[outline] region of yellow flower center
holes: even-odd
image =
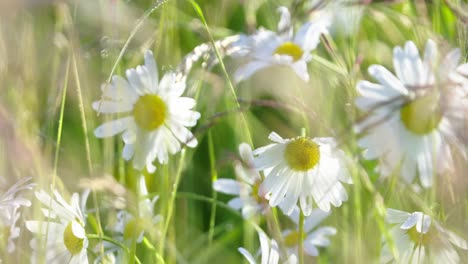
[[[320,157],[320,153],[319,146],[315,143],[307,138],[303,137],[300,137],[291,142],[286,146],[285,153],[285,158],[290,168],[297,171],[306,171],[314,167],[318,164]]]
[[[294,43],[290,42],[286,42],[281,45],[275,50],[274,54],[283,55],[287,55],[292,57],[294,62],[298,61],[303,55],[303,50],[299,46]]]
[[[262,181],[257,181],[253,184],[252,189],[252,194],[257,203],[259,203],[260,204],[265,202],[266,200],[265,198],[260,195],[259,194],[259,189],[261,182]]]
[[[414,227],[406,231],[411,241],[415,243],[417,245],[428,245],[435,237],[435,235],[432,227],[425,234],[421,233],[419,233],[416,229],[416,227]]]
[[[76,237],[72,229],[72,222],[70,222],[65,229],[64,233],[63,234],[63,238],[64,244],[68,251],[73,255],[80,253],[83,248],[83,244],[84,240],[85,239]]]
[[[124,239],[128,240],[133,239],[137,239],[140,234],[144,231],[144,226],[143,222],[145,222],[140,218],[133,218],[127,223],[124,229]]]
[[[158,95],[150,94],[146,94],[148,95],[141,96],[135,104],[134,107],[133,114],[136,122],[138,126],[146,130],[150,131],[155,129],[161,126],[164,122],[166,118],[166,114],[167,109],[166,105],[162,99]]]
[[[418,135],[423,135],[428,134],[437,128],[442,116],[438,103],[437,96],[433,94],[429,94],[424,96],[406,104],[400,109],[400,116],[403,123],[406,128],[410,131]]]
[[[293,231],[284,237],[284,242],[287,248],[288,247],[293,247],[298,244],[299,244],[299,239],[300,241],[301,236],[300,232],[296,231]]]

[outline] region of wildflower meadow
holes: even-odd
[[[295,264],[320,263],[468,263],[468,2],[461,0],[254,0],[6,0],[0,2],[0,263],[133,263],[202,264],[206,263]]]

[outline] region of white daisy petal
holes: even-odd
[[[101,138],[113,136],[120,133],[126,129],[131,121],[131,117],[127,117],[125,118],[119,119],[107,122],[95,129],[94,133],[96,137]]]
[[[238,195],[239,195],[241,188],[240,184],[236,181],[231,179],[217,179],[213,184],[213,188],[218,192],[222,192],[227,194]]]
[[[95,111],[102,113],[119,113],[128,112],[132,110],[133,108],[133,104],[127,102],[123,102],[103,101],[95,101],[97,102],[93,102],[92,107]]]
[[[145,67],[147,68],[151,85],[151,89],[153,93],[157,93],[158,87],[159,77],[157,65],[152,52],[148,50],[145,54]]]
[[[295,36],[294,41],[296,43],[307,53],[316,48],[320,41],[320,35],[326,33],[328,28],[330,24],[330,20],[325,16],[321,16],[316,19],[301,26]]]
[[[244,65],[237,69],[237,70],[234,74],[234,81],[237,83],[247,79],[262,69],[267,67],[270,66],[268,62],[258,61],[254,61]]]
[[[235,197],[237,198],[232,199],[228,202],[228,206],[236,210],[238,210],[242,208],[243,208],[244,204],[241,198],[239,197]]]
[[[246,258],[249,263],[250,264],[256,264],[255,258],[244,248],[238,248],[238,251]]]

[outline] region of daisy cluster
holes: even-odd
[[[435,41],[429,39],[421,56],[416,43],[409,41],[393,49],[393,71],[381,65],[372,65],[367,69],[372,81],[360,80],[356,86],[357,95],[354,104],[363,115],[347,133],[354,133],[359,150],[352,154],[335,135],[315,136],[318,131],[300,132],[288,139],[273,131],[268,135],[269,145],[257,145],[250,137],[244,140],[254,143],[240,143],[233,162],[235,178],[215,178],[211,185],[215,191],[233,196],[226,204],[246,221],[255,225],[261,249],[253,254],[241,246],[238,250],[249,263],[305,263],[304,258],[312,260],[335,241],[341,230],[331,222],[323,224],[330,215],[339,214],[340,207],[354,194],[346,189],[360,179],[356,169],[360,162],[375,162],[376,168],[371,172],[380,175],[382,182],[401,179],[402,188],[421,185],[423,192],[437,185],[438,180],[455,167],[455,155],[466,157],[466,146],[461,136],[468,102],[468,63],[460,64],[461,53],[458,48],[444,56],[440,54]],[[138,172],[133,206],[129,201],[113,215],[115,221],[107,225],[102,225],[97,208],[87,208],[89,191],[67,195],[54,186],[49,191],[37,188],[35,194],[42,219],[28,217],[23,224],[29,231],[32,263],[125,263],[137,261],[138,249],[144,247],[159,253],[169,250],[164,242],[172,211],[168,204],[166,214],[158,214],[159,196],[148,191],[147,180],[161,168],[167,168],[171,162],[181,162],[186,152],[198,147],[197,137],[203,132],[199,125],[202,115],[197,109],[198,97],[189,88],[193,83],[186,68],[160,73],[152,51],[142,53],[144,64],[125,70],[125,77],[114,75],[109,83],[101,85],[102,97],[91,104],[96,113],[113,115],[111,119],[93,130],[96,138],[120,137],[123,145],[120,155],[128,166]],[[312,82],[308,67],[314,63],[315,50],[334,34],[338,16],[331,11],[338,8],[349,9],[342,1],[337,1],[295,30],[290,11],[285,7],[279,7],[279,23],[276,31],[262,28],[250,35],[238,35],[213,43],[214,47],[224,44],[224,56],[233,60],[238,67],[231,72],[234,86],[247,81],[261,71],[265,72],[278,67],[286,69],[305,83]],[[390,231],[382,240],[380,263],[461,263],[458,250],[468,250],[468,243],[457,234],[445,228],[429,210],[409,212],[386,208],[385,219]],[[4,230],[0,241],[8,253],[15,251],[15,241],[21,234],[17,224],[21,210],[32,202],[21,195],[34,187],[28,178],[19,181],[0,195],[0,223]],[[199,46],[180,65],[195,65],[189,62],[204,46]],[[173,186],[173,194],[177,193],[178,179]],[[160,183],[162,179],[155,177],[151,182]],[[351,9],[361,15],[362,9]],[[155,249],[160,241],[162,250]]]

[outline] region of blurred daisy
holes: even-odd
[[[264,199],[264,195],[259,188],[261,183],[261,178],[258,172],[253,168],[253,156],[251,147],[245,143],[239,145],[239,151],[242,161],[235,164],[235,170],[238,180],[228,179],[218,179],[213,183],[213,187],[216,191],[237,196],[228,202],[229,206],[237,210],[242,208],[242,216],[247,219],[258,213],[263,213],[268,207],[268,202]]]
[[[384,176],[390,176],[395,168],[399,168],[400,174],[407,183],[412,183],[417,173],[423,186],[428,187],[432,185],[433,174],[454,167],[449,142],[457,138],[454,124],[463,123],[464,109],[468,103],[468,97],[452,97],[453,100],[445,100],[446,95],[463,91],[462,86],[467,84],[467,79],[459,76],[457,67],[460,57],[459,49],[451,52],[439,66],[437,59],[437,52],[436,45],[432,40],[428,40],[425,50],[424,58],[420,58],[417,48],[413,42],[407,42],[404,48],[395,47],[393,60],[396,76],[380,65],[373,65],[369,68],[369,72],[379,83],[360,81],[357,85],[357,89],[361,95],[355,102],[358,108],[369,113],[368,117],[356,127],[357,132],[366,134],[358,141],[359,146],[366,149],[364,155],[366,159],[380,159],[379,172]],[[466,64],[459,67],[467,68]]]
[[[258,71],[264,68],[276,65],[291,67],[303,81],[309,81],[309,75],[307,69],[307,64],[312,58],[311,51],[315,49],[319,43],[321,34],[326,33],[330,21],[323,16],[303,25],[299,29],[295,35],[293,35],[290,13],[286,7],[281,7],[278,9],[281,14],[281,18],[278,25],[278,32],[261,29],[251,37],[242,37],[235,45],[242,46],[247,52],[239,52],[238,55],[247,57],[248,62],[237,70],[234,76],[235,82],[239,82],[248,78]]]
[[[88,263],[87,251],[88,243],[85,230],[85,217],[82,211],[86,202],[87,194],[82,196],[82,201],[76,192],[72,195],[70,204],[66,202],[56,189],[53,191],[54,197],[49,196],[45,191],[42,190],[35,193],[38,200],[46,207],[41,209],[43,213],[48,219],[44,221],[26,221],[26,228],[37,236],[32,239],[30,244],[33,250],[32,263],[42,263],[41,258],[45,255],[45,260],[48,264],[55,263],[74,263],[79,264]]]
[[[322,221],[330,215],[330,212],[325,212],[319,209],[314,209],[308,217],[304,221],[304,228],[305,238],[303,243],[304,247],[304,251],[307,255],[312,256],[318,256],[319,254],[318,247],[325,247],[329,246],[330,242],[328,236],[336,235],[336,229],[328,226],[315,229]],[[301,236],[299,230],[299,221],[300,211],[298,207],[296,206],[290,216],[291,220],[295,223],[297,228],[294,230],[285,230],[283,233],[284,242],[288,249],[291,254],[298,255],[298,248],[299,240]]]
[[[393,209],[387,209],[387,222],[391,224],[398,224],[389,231],[397,251],[395,256],[392,255],[388,243],[384,240],[381,255],[381,263],[395,262],[398,263],[427,263],[432,260],[435,263],[459,263],[460,259],[453,245],[468,251],[468,246],[467,242],[452,232],[443,228],[429,216],[420,212],[409,213]]]
[[[7,190],[4,193],[0,194],[0,227],[3,232],[0,232],[0,245],[2,245],[2,248],[6,248],[8,253],[12,253],[15,249],[15,245],[14,241],[20,234],[20,228],[15,225],[20,216],[20,212],[19,210],[20,206],[24,206],[28,207],[32,204],[30,201],[22,197],[18,193],[24,190],[30,190],[36,185],[32,183],[28,183],[32,178],[28,177],[26,178],[22,178]]]
[[[145,166],[150,173],[157,169],[152,162],[156,159],[162,164],[168,163],[169,154],[173,155],[181,150],[181,143],[194,148],[197,144],[197,140],[187,128],[195,126],[200,116],[198,112],[191,110],[195,105],[195,100],[187,97],[181,97],[186,87],[185,80],[179,81],[174,73],[170,72],[165,74],[159,83],[157,66],[151,51],[146,51],[145,56],[145,64],[126,71],[128,81],[118,76],[113,76],[111,84],[102,86],[103,100],[94,102],[93,107],[98,113],[129,113],[129,116],[105,123],[94,131],[97,138],[113,136],[123,131],[122,138],[125,144],[123,151],[123,159],[130,160],[133,156],[133,166],[141,171]]]
[[[347,159],[343,151],[337,149],[335,141],[331,138],[318,138],[310,139],[306,137],[299,137],[291,139],[283,139],[273,131],[268,138],[276,143],[254,150],[254,165],[257,170],[263,170],[266,177],[260,187],[267,193],[266,197],[272,207],[279,205],[287,215],[291,214],[299,198],[301,209],[306,216],[312,213],[312,198],[322,211],[330,211],[330,204],[337,207],[347,200],[347,194],[341,182],[352,183],[346,164]]]
[[[298,262],[296,255],[292,254],[288,256],[286,262],[280,262],[280,251],[277,243],[274,239],[269,239],[267,235],[261,230],[257,229],[259,237],[260,243],[261,264],[276,264],[280,263],[291,264],[297,264]],[[257,263],[254,256],[251,255],[246,249],[241,247],[242,248],[238,248],[239,252],[245,257],[250,264],[255,264]]]
[[[364,9],[363,1],[359,0],[341,0],[329,1],[317,0],[313,0],[308,3],[307,8],[312,9],[314,17],[319,16],[324,16],[331,20],[330,28],[330,32],[332,35],[337,34],[343,34],[346,36],[353,36],[358,30],[360,24]]]
[[[154,229],[155,225],[161,221],[163,217],[154,214],[154,206],[157,201],[159,197],[157,195],[151,199],[148,198],[148,192],[144,176],[140,176],[139,183],[138,207],[135,211],[137,213],[131,213],[127,211],[122,210],[117,213],[117,222],[113,229],[113,230],[122,235],[123,240],[131,240],[135,239],[138,244],[142,242],[145,231]]]

